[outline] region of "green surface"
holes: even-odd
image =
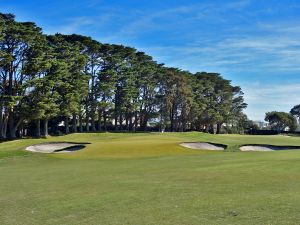
[[[300,137],[272,136],[212,135],[198,133],[132,134],[91,133],[89,134],[76,134],[60,137],[53,137],[46,139],[29,139],[0,143],[0,224],[92,224],[115,225],[166,225],[233,224],[299,224],[300,218],[300,150],[265,152],[238,152],[238,145],[249,144],[300,145]],[[29,153],[21,149],[32,144],[52,141],[91,142],[84,150],[72,153],[60,154],[49,154]],[[205,141],[229,145],[227,151],[203,151],[186,149],[177,145],[184,141]]]

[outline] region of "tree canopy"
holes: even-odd
[[[290,132],[291,131],[295,131],[297,127],[297,121],[294,116],[289,113],[283,112],[272,111],[267,113],[266,114],[265,120],[269,123],[272,129],[279,131],[283,131],[288,128]]]
[[[234,126],[239,126],[246,120],[242,110],[248,106],[244,102],[243,93],[240,87],[231,85],[231,81],[224,79],[219,73],[198,72],[194,74],[177,68],[170,68],[158,63],[150,56],[131,47],[120,45],[101,43],[89,37],[75,34],[71,35],[58,34],[46,36],[34,22],[16,22],[14,14],[0,14],[0,135],[1,139],[10,138],[24,135],[47,136],[49,131],[69,133],[73,132],[119,130],[134,131],[159,130],[178,131],[195,130],[216,133],[220,133],[223,124]]]

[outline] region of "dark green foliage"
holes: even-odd
[[[2,24],[0,44],[1,54],[1,65],[0,69],[1,79],[1,116],[0,120],[1,134],[1,138],[6,138],[7,134],[9,138],[15,138],[17,129],[25,119],[22,108],[25,103],[26,105],[26,97],[32,89],[28,89],[28,83],[39,77],[41,70],[47,66],[43,59],[46,44],[45,39],[41,32],[41,29],[33,23],[27,22],[16,22],[11,14],[0,14],[0,20]]]
[[[42,34],[42,30],[33,23],[28,22],[22,23],[15,21],[15,17],[10,14],[0,14],[0,83],[1,87],[0,109],[1,113],[0,124],[1,138],[21,136],[27,132],[35,136],[48,135],[48,121],[52,132],[57,133],[64,130],[65,133],[83,131],[98,131],[111,129],[132,131],[154,129],[174,131],[196,130],[216,133],[220,133],[223,123],[228,127],[234,127],[238,132],[242,132],[245,116],[241,111],[246,107],[240,87],[232,86],[230,81],[223,79],[220,74],[203,72],[194,74],[175,68],[169,68],[155,62],[151,57],[133,48],[120,45],[103,44],[89,37],[74,34],[70,35],[59,34],[47,36]],[[59,125],[65,128],[59,131]]]
[[[266,114],[265,120],[269,123],[272,129],[279,131],[283,131],[287,128],[291,131],[295,131],[297,127],[297,121],[294,116],[289,113],[283,112],[272,111],[267,113]]]
[[[290,112],[293,116],[296,116],[300,121],[300,105],[297,105],[293,107]]]

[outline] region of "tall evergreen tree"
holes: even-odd
[[[1,37],[2,35],[2,40],[0,42],[0,48],[3,55],[1,69],[1,76],[3,91],[3,104],[1,112],[3,113],[1,121],[3,130],[2,131],[2,136],[6,136],[6,127],[8,127],[8,133],[10,138],[15,138],[17,129],[23,121],[22,114],[20,110],[23,102],[22,99],[24,97],[26,89],[26,83],[34,78],[38,74],[31,73],[31,71],[25,70],[28,64],[34,59],[38,64],[39,56],[35,54],[43,53],[39,50],[42,44],[44,38],[41,32],[41,29],[31,22],[16,22],[14,16],[10,14],[0,14],[3,27]],[[35,53],[34,57],[31,56]]]
[[[138,130],[147,131],[149,122],[157,123],[160,129],[166,128],[171,131],[199,130],[215,133],[220,133],[223,124],[229,125],[238,124],[246,120],[242,110],[247,106],[244,102],[243,93],[240,87],[231,85],[230,81],[222,78],[220,74],[203,72],[194,74],[175,68],[168,68],[156,62],[148,55],[133,48],[120,45],[103,44],[88,37],[80,35],[67,35],[59,34],[47,36],[43,35],[40,28],[33,23],[28,22],[22,23],[15,21],[15,17],[10,14],[0,14],[0,138],[5,139],[8,135],[11,139],[16,137],[17,130],[21,131],[29,127],[35,127],[35,136],[48,135],[48,122],[53,125],[64,120],[65,133],[73,132],[82,131],[84,123],[87,131],[96,131],[112,129],[125,129],[129,131]],[[297,114],[295,108],[292,113]]]

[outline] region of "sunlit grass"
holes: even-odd
[[[194,133],[140,133],[136,134],[106,133],[75,134],[45,139],[29,139],[0,143],[0,224],[92,224],[115,225],[184,225],[217,224],[299,224],[300,196],[300,151],[252,152],[238,152],[238,146],[247,144],[300,145],[300,137],[272,136],[212,135],[193,132]],[[25,147],[32,144],[52,141],[91,142],[84,150],[66,154],[35,154],[24,151]],[[183,141],[205,141],[229,145],[227,152],[190,150],[179,146]]]

